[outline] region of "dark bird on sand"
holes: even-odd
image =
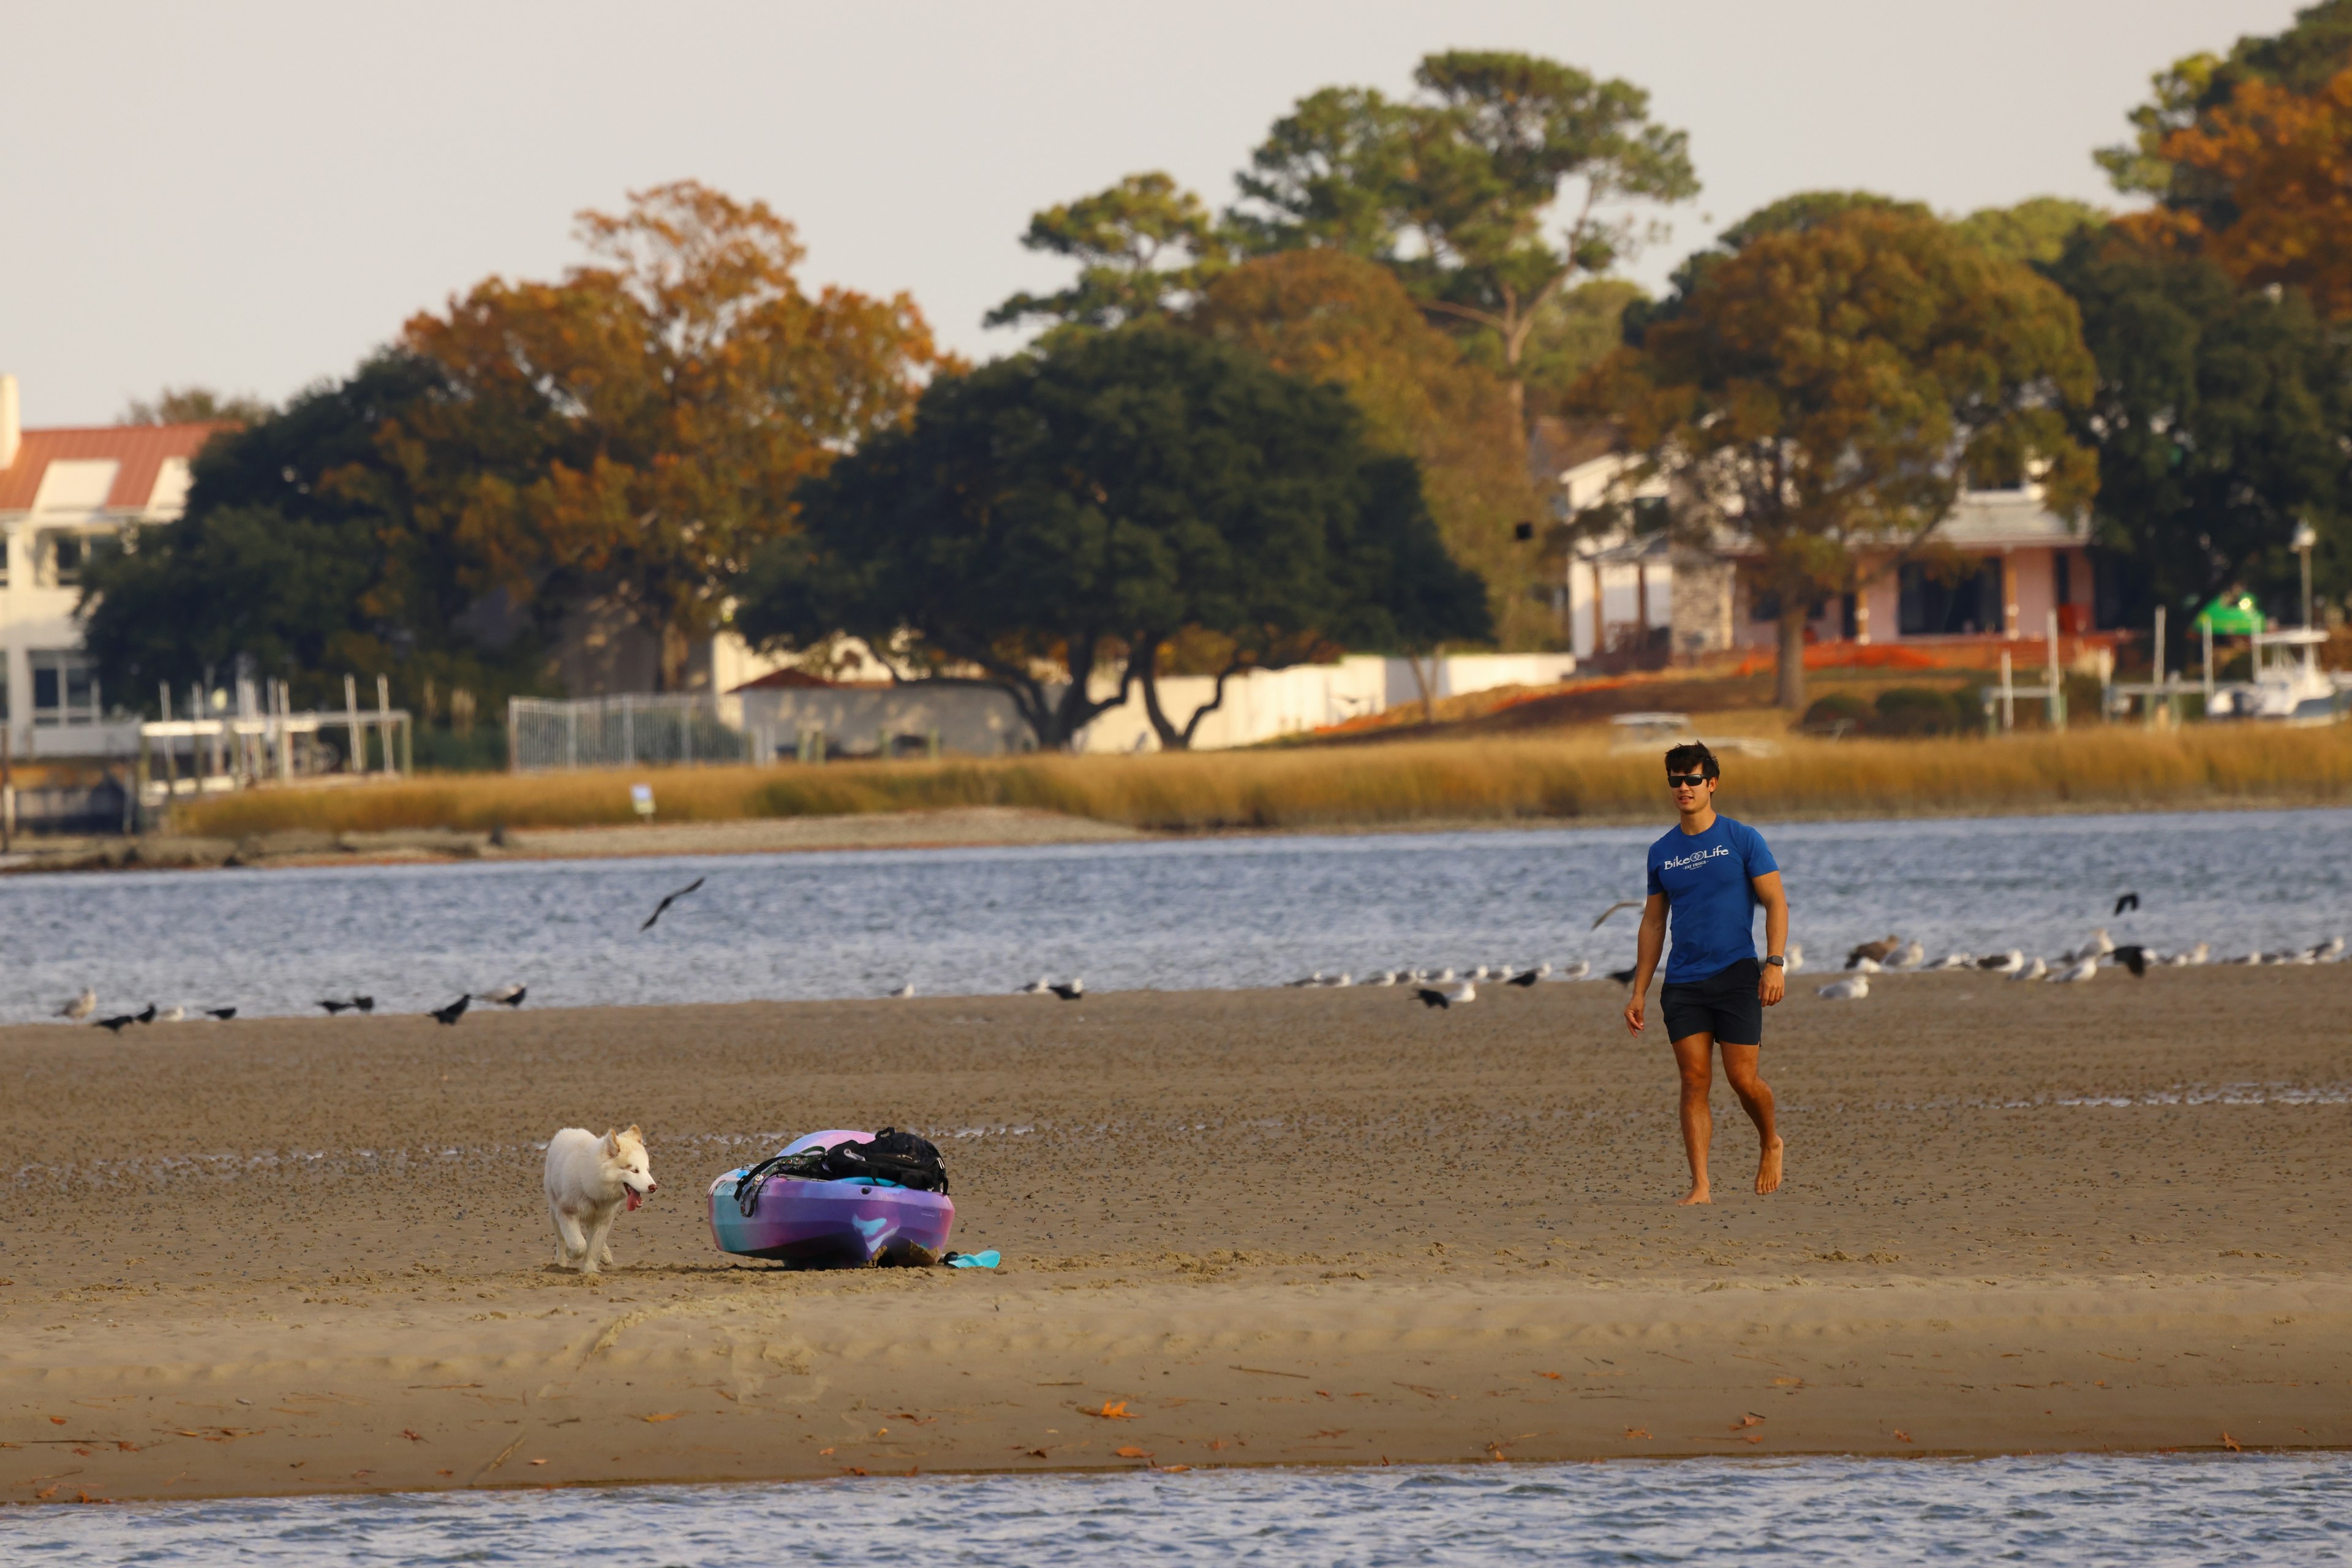
[[[1630,986],[1637,973],[1637,966],[1630,966],[1621,970],[1608,972],[1608,978],[1621,984]]]
[[[527,984],[510,984],[483,993],[476,994],[477,999],[494,1004],[506,1005],[511,1008],[519,1008],[522,1004],[527,994]]]
[[[1532,968],[1507,978],[1506,984],[1516,987],[1529,988],[1535,985],[1540,977],[1539,972]]]
[[[2126,891],[2116,899],[2113,911],[2113,916],[2119,916],[2127,910],[2138,910],[2141,901],[2136,891]]]
[[[1845,963],[1846,968],[1853,969],[1864,958],[1882,963],[1903,945],[1897,935],[1891,933],[1881,941],[1860,944],[1851,950]]]
[[[371,995],[354,995],[351,1000],[351,1005],[364,1013],[372,1013],[376,1000]]]
[[[1046,987],[1052,994],[1066,1001],[1075,1001],[1082,998],[1085,994],[1083,977],[1076,977],[1066,984],[1055,984]]]
[[[151,1002],[142,1012],[135,1016],[135,1021],[143,1025],[153,1023],[158,1014],[158,1006]]]
[[[236,1015],[238,1010],[236,1005],[205,1010],[207,1015],[216,1020],[225,1022],[233,1019]]]
[[[331,1016],[338,1015],[343,1011],[352,1009],[357,1005],[353,1002],[346,1000],[322,999],[317,1004]]]
[[[430,1016],[444,1026],[454,1026],[467,1011],[470,1002],[470,996],[461,994],[458,998],[444,1008],[432,1010]]]
[[[1621,910],[1642,907],[1642,900],[1625,900],[1612,904],[1593,921],[1591,930],[1598,930],[1601,925]]]
[[[133,1015],[121,1015],[107,1018],[96,1020],[96,1026],[106,1029],[111,1033],[119,1034],[121,1029],[136,1021]]]
[[[2144,977],[2147,964],[2147,955],[2145,948],[2137,944],[2118,945],[2111,955],[2119,963],[2123,964],[2137,977]]]
[[[698,877],[693,882],[665,896],[641,926],[641,931],[650,930],[676,900],[698,889],[708,879]]]
[[[1415,996],[1428,1008],[1450,1009],[1451,1002],[1444,992],[1431,987],[1423,986],[1415,988]]]

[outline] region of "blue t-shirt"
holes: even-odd
[[[1740,961],[1757,958],[1752,930],[1756,900],[1749,879],[1779,869],[1761,835],[1752,828],[1719,814],[1706,833],[1686,836],[1678,826],[1663,836],[1647,851],[1647,886],[1650,895],[1665,894],[1669,904],[1672,943],[1664,976],[1666,984],[1701,981]]]

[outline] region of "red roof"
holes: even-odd
[[[793,688],[814,688],[831,689],[842,684],[813,676],[795,668],[783,668],[732,688],[730,694],[749,690]]]
[[[28,510],[33,504],[47,465],[54,460],[114,460],[120,465],[105,503],[108,510],[139,511],[147,508],[166,458],[191,459],[215,433],[237,427],[234,423],[216,423],[38,429],[25,429],[15,460],[0,473],[0,510]]]

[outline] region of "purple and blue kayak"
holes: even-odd
[[[717,1247],[730,1254],[772,1259],[807,1268],[862,1267],[878,1261],[933,1262],[944,1251],[953,1221],[953,1205],[949,1196],[879,1182],[851,1180],[824,1181],[772,1175],[761,1186],[751,1215],[740,1214],[736,1196],[736,1184],[749,1168],[742,1167],[716,1178],[709,1192],[711,1231]],[[807,1134],[781,1152],[793,1153],[847,1142],[869,1142],[872,1132],[835,1130]]]

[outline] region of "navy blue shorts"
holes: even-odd
[[[1761,1046],[1763,1007],[1759,994],[1760,961],[1749,957],[1696,982],[1664,984],[1660,1000],[1669,1041],[1709,1033],[1718,1044]]]

